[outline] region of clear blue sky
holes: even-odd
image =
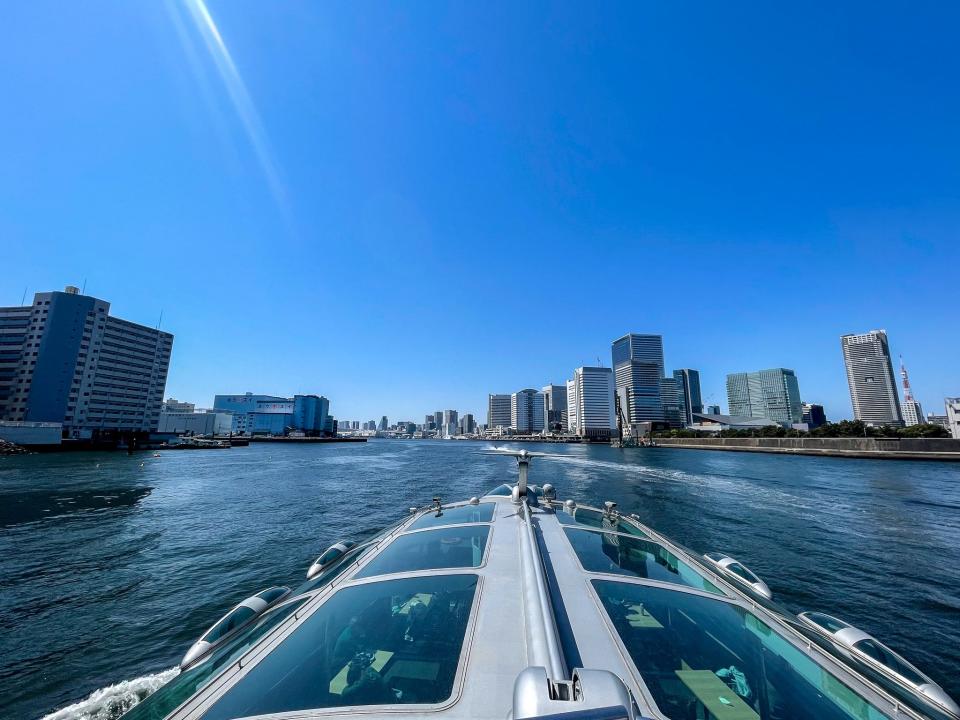
[[[209,405],[215,392],[324,393],[342,419],[411,418],[445,407],[486,415],[486,394],[564,381],[579,364],[610,363],[610,342],[627,331],[663,333],[667,366],[700,368],[707,400],[725,403],[725,373],[779,366],[796,369],[803,399],[824,404],[831,419],[851,416],[839,342],[841,333],[887,328],[894,354],[903,353],[924,410],[942,412],[942,397],[960,394],[960,66],[957,3],[502,3],[264,2],[209,0],[209,16],[233,62],[228,61],[199,5],[171,2],[10,3],[0,24],[0,305],[19,304],[22,294],[86,282],[87,293],[112,301],[115,315],[163,327],[176,335],[167,394]]]

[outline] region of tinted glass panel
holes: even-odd
[[[317,560],[320,565],[325,565],[334,561],[339,558],[357,544],[353,542],[346,542],[342,544],[347,547],[346,549],[339,547],[331,547],[321,554]]]
[[[445,702],[451,695],[477,583],[476,575],[418,577],[353,586],[339,590],[278,647],[223,696],[203,717],[207,720],[224,720],[261,714],[340,706]]]
[[[721,593],[718,588],[688,565],[658,544],[648,540],[607,533],[600,533],[566,527],[566,532],[581,563],[587,571],[620,574],[685,585],[712,592]]]
[[[726,569],[736,575],[750,583],[758,582],[758,578],[750,571],[741,564],[735,562],[727,565]]]
[[[565,510],[556,512],[556,517],[561,524],[570,525],[578,525],[605,530],[627,533],[639,537],[649,537],[646,533],[619,516],[612,517],[596,510],[577,507],[572,515]]]
[[[303,584],[294,591],[294,595],[300,594],[306,592],[319,588],[329,583],[353,565],[358,560],[371,551],[376,546],[371,544],[360,548],[356,548],[344,554],[341,559],[329,567],[325,568],[320,574]]]
[[[410,571],[467,567],[476,567],[481,564],[490,527],[485,525],[446,528],[400,535],[354,577],[356,578]]]
[[[419,518],[408,529],[418,529],[463,523],[491,522],[493,517],[494,503],[483,503],[476,505],[469,505],[442,510],[439,515],[431,512]]]
[[[222,637],[238,628],[257,614],[255,611],[245,606],[237,608],[229,613],[226,617],[207,632],[202,638],[208,642],[213,643]]]
[[[828,631],[833,633],[852,626],[837,619],[822,613],[810,612],[805,614],[807,618]]]
[[[512,490],[511,485],[503,484],[486,493],[487,496],[503,496],[510,497]]]
[[[871,639],[866,639],[854,643],[853,647],[917,685],[929,682],[926,678],[890,649]]]
[[[273,611],[267,612],[246,630],[220,648],[213,651],[206,659],[178,675],[124,715],[124,720],[159,720],[167,715],[192,695],[204,687],[210,680],[235,661],[247,650],[300,607],[306,599],[285,604]]]
[[[285,587],[274,587],[276,588],[271,588],[258,594],[257,596],[269,604],[277,600],[289,591],[289,589]]]
[[[670,718],[758,718],[766,720],[882,720],[885,716],[751,613],[723,601],[653,587],[595,580],[594,584],[603,605],[661,711]]]

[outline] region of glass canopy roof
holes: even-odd
[[[458,507],[442,509],[439,513],[429,513],[422,516],[410,525],[408,530],[413,530],[464,523],[482,523],[491,522],[494,510],[494,503],[482,503],[477,505],[466,505]]]
[[[577,525],[610,531],[621,532],[640,537],[649,537],[646,533],[620,516],[612,516],[590,508],[576,507],[572,514],[565,510],[556,512],[556,519],[563,525]]]
[[[221,698],[204,715],[205,720],[229,720],[233,718],[316,708],[376,705],[437,704],[451,697],[478,579],[474,574],[420,576],[349,586],[337,592]]]
[[[650,540],[611,533],[602,533],[579,528],[567,527],[565,531],[584,569],[590,572],[620,574],[683,585],[720,594],[720,589],[662,546]]]
[[[447,527],[405,534],[398,537],[354,576],[358,578],[406,572],[440,569],[478,567],[482,561],[490,529],[489,525]]]
[[[788,640],[744,608],[719,599],[643,585],[604,580],[592,581],[606,612],[660,710],[670,718],[716,717],[749,720],[880,720],[886,716],[829,673]]]

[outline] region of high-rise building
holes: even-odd
[[[802,413],[801,422],[806,423],[809,429],[813,429],[827,423],[824,409],[822,405],[809,403],[802,403],[801,409]]]
[[[602,439],[608,439],[616,425],[614,414],[614,391],[613,372],[611,368],[597,367],[583,367],[575,369],[572,388],[568,387],[568,419],[572,419],[575,425],[570,429],[583,437]]]
[[[923,412],[920,403],[914,399],[911,388],[907,371],[901,355],[900,360],[900,372],[902,380],[904,398],[902,408],[902,414],[905,426],[911,426],[918,425],[923,423]]]
[[[378,430],[382,431],[386,431],[388,427],[388,419],[386,415],[381,417],[381,419],[378,428]]]
[[[841,337],[841,342],[854,417],[868,425],[878,426],[889,425],[899,426],[903,424],[898,392],[895,384],[887,336],[885,330],[876,330],[861,334],[849,334]]]
[[[945,400],[945,408],[948,428],[951,434],[954,439],[960,439],[960,397],[947,397]]]
[[[423,428],[425,432],[426,431],[435,429],[435,419],[433,414],[426,414]]]
[[[579,403],[577,395],[577,387],[576,378],[566,381],[567,393],[567,418],[566,431],[576,433],[578,425],[579,419],[578,411]]]
[[[661,382],[664,376],[664,366],[662,336],[630,333],[614,341],[612,345],[612,357],[616,391],[620,396],[622,409],[630,423],[665,420],[661,391]]]
[[[489,431],[494,431],[500,428],[508,429],[511,425],[512,416],[511,405],[511,395],[507,394],[488,394],[488,404],[487,427]]]
[[[434,411],[434,421],[436,429],[439,435],[443,435],[444,428],[443,421],[443,411]]]
[[[664,420],[673,428],[682,428],[685,423],[685,401],[681,382],[675,377],[661,379],[661,400],[664,411]]]
[[[720,405],[712,404],[705,406],[705,413],[708,414],[718,415],[721,414],[721,410]]]
[[[549,430],[561,430],[566,427],[567,413],[567,389],[566,385],[558,385],[550,384],[542,388],[545,405],[545,421]]]
[[[800,423],[802,418],[802,405],[796,376],[793,370],[782,368],[775,368],[756,372],[727,374],[727,389],[729,412],[730,416],[765,418],[784,425]]]
[[[543,393],[532,389],[525,389],[511,394],[511,426],[519,433],[535,433],[542,432],[544,428],[544,414],[545,402]]]
[[[445,410],[443,413],[443,432],[444,436],[449,437],[457,435],[459,431],[458,420],[458,412],[455,410]]]
[[[78,438],[97,438],[155,431],[158,426],[173,340],[173,334],[110,316],[108,302],[81,294],[76,287],[70,286],[63,292],[36,293],[31,306],[0,308],[0,420],[61,423],[64,436]]]
[[[693,413],[703,413],[703,407],[701,395],[699,372],[693,369],[681,369],[673,371],[673,376],[679,385],[683,400],[683,406],[684,424],[688,425],[693,423]]]
[[[469,413],[465,413],[459,420],[459,430],[461,435],[472,434],[476,432],[476,425],[473,414]]]

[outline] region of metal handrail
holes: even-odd
[[[523,527],[521,533],[522,592],[526,617],[525,632],[530,655],[531,664],[545,667],[548,677],[554,682],[567,680],[567,666],[564,659],[548,590],[542,558],[534,533],[532,515],[525,496],[521,501]]]

